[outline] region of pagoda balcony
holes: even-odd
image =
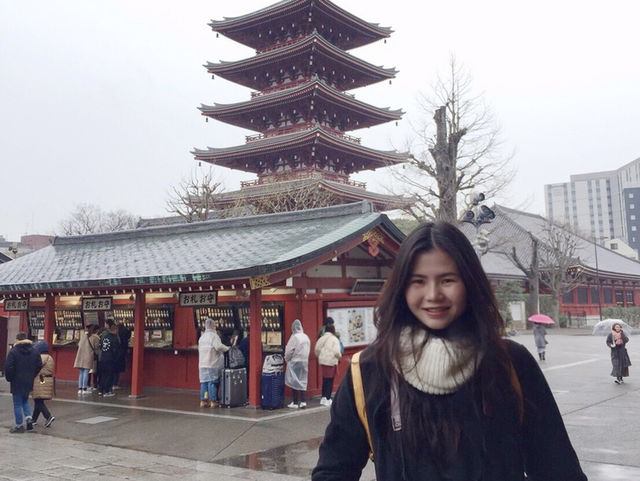
[[[285,83],[280,83],[276,86],[271,87],[267,88],[262,91],[251,91],[251,97],[252,99],[276,92],[281,91],[304,84],[309,82],[309,78],[304,78]]]
[[[315,178],[319,180],[325,180],[350,186],[360,188],[366,190],[366,182],[351,180],[342,176],[333,174],[329,172],[313,170],[305,170],[297,172],[290,172],[286,174],[272,175],[261,177],[257,179],[239,182],[241,189],[289,181],[311,179]]]
[[[275,50],[294,43],[298,42],[302,38],[310,35],[301,33],[295,37],[291,37],[287,39],[282,41],[278,40],[274,43],[264,48],[255,50],[257,54],[261,54],[268,51]]]
[[[282,80],[278,85],[271,87],[266,88],[262,91],[252,91],[250,95],[252,99],[260,97],[277,92],[302,85],[310,82],[310,80],[307,76],[303,78],[294,80],[286,83]],[[340,91],[340,93],[351,98],[355,99],[356,95],[352,93],[344,91]],[[326,84],[334,88],[338,88],[334,84],[330,84],[323,80]]]
[[[318,124],[309,123],[302,125],[294,125],[284,128],[280,128],[269,134],[257,134],[245,136],[246,143],[256,142],[271,137],[305,131],[318,127]],[[361,144],[361,138],[349,135],[339,131],[320,126],[324,132],[329,134],[359,145]]]

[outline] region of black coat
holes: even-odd
[[[11,393],[26,396],[32,391],[34,380],[42,367],[42,362],[40,354],[32,348],[32,341],[26,339],[16,342],[7,357],[5,365],[5,375],[10,384]]]
[[[120,354],[120,342],[118,337],[110,332],[106,331],[101,338],[99,349],[99,363],[110,364],[114,370]]]
[[[497,415],[490,418],[477,409],[462,411],[470,414],[460,421],[465,435],[473,441],[466,443],[462,456],[472,474],[451,478],[469,481],[522,481],[526,470],[529,481],[587,481],[571,444],[559,411],[546,380],[537,363],[524,347],[511,341],[505,341],[522,388],[524,401],[524,418],[521,424],[512,403],[497,407]],[[365,432],[356,413],[351,375],[349,370],[339,388],[331,408],[331,420],[320,448],[318,463],[312,474],[312,481],[357,481],[367,461],[368,445]],[[381,371],[374,361],[362,360],[361,367],[370,429],[373,442],[377,481],[423,480],[428,481],[443,479],[435,474],[434,464],[427,453],[417,458],[398,454],[399,449],[390,449],[390,443],[400,440],[385,439],[390,431],[390,398],[382,399],[367,395],[367,383]],[[463,387],[455,396],[460,396],[455,402],[466,404],[472,403],[471,389]],[[403,468],[407,475],[403,479]]]
[[[131,331],[122,324],[118,324],[118,331],[119,347],[118,356],[114,367],[116,372],[124,372],[126,368],[126,355],[127,353],[129,340],[131,336]]]
[[[611,376],[618,378],[619,377],[625,377],[629,376],[629,367],[631,363],[626,346],[629,341],[628,337],[622,330],[622,339],[623,343],[619,345],[614,345],[613,334],[609,333],[606,339],[606,344],[611,348],[611,358],[612,367]],[[610,347],[613,345],[613,348]]]

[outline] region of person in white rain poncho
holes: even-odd
[[[290,408],[306,408],[306,394],[308,374],[308,364],[310,349],[310,341],[308,336],[303,331],[301,321],[297,319],[292,322],[292,334],[285,348],[285,360],[287,364],[285,375],[285,384],[293,390],[293,401],[287,406]]]
[[[205,331],[201,336],[198,343],[199,361],[199,380],[201,384],[200,397],[200,407],[218,407],[218,396],[217,394],[221,371],[224,367],[224,352],[229,351],[229,346],[224,345],[221,340],[215,329],[214,320],[210,318],[205,321]],[[205,394],[209,394],[207,400]]]

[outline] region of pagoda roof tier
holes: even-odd
[[[203,115],[239,127],[260,132],[266,132],[269,121],[276,124],[281,118],[286,117],[295,124],[298,118],[309,122],[312,117],[325,117],[334,122],[343,132],[377,125],[402,118],[403,110],[391,110],[387,108],[379,108],[358,100],[354,96],[338,91],[317,78],[290,88],[254,97],[247,101],[231,104],[200,105],[199,109]],[[315,111],[310,110],[312,104]]]
[[[344,50],[360,47],[390,36],[393,31],[387,27],[382,27],[377,24],[367,22],[341,8],[327,0],[283,0],[265,8],[241,16],[219,20],[212,20],[209,24],[213,30],[235,41],[260,51],[270,48],[276,43],[299,33],[304,34],[316,29],[337,46]]]
[[[220,148],[194,149],[192,153],[196,159],[229,168],[262,175],[267,167],[276,168],[283,166],[289,155],[293,158],[298,157],[298,163],[326,165],[328,159],[334,170],[348,174],[365,170],[371,170],[407,162],[408,154],[395,151],[382,151],[366,147],[344,136],[328,131],[321,127],[316,126],[308,130],[269,137],[263,137],[239,146]]]
[[[222,61],[218,63],[209,62],[204,65],[209,73],[218,75],[230,81],[256,90],[265,91],[276,88],[282,88],[285,75],[300,76],[311,79],[314,74],[341,91],[353,89],[396,77],[397,70],[374,65],[347,53],[333,45],[316,32],[310,35],[290,44],[238,61]]]
[[[275,183],[258,183],[238,190],[216,194],[215,199],[216,205],[222,208],[233,205],[239,201],[251,202],[300,190],[311,189],[315,187],[335,194],[336,198],[345,203],[358,202],[364,200],[372,202],[376,211],[384,211],[405,208],[412,203],[411,199],[401,196],[387,195],[370,191],[353,183],[339,182],[311,177],[311,178],[289,180]]]

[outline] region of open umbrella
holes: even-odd
[[[543,324],[553,324],[555,323],[553,319],[548,316],[544,314],[534,314],[528,318],[529,321],[534,323]]]
[[[605,319],[595,324],[591,335],[607,335],[611,332],[613,324],[620,324],[621,328],[627,335],[631,335],[632,329],[628,324],[623,321],[619,319]]]

